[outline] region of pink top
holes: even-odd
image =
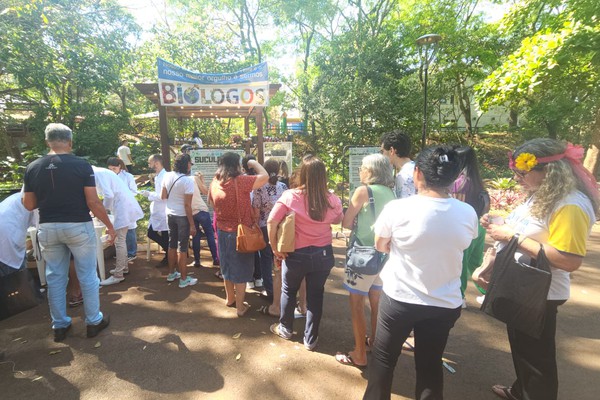
[[[309,215],[306,209],[305,196],[302,190],[292,189],[284,192],[277,201],[270,214],[268,220],[280,222],[291,211],[295,211],[295,249],[311,246],[316,246],[323,247],[332,243],[331,224],[335,224],[340,223],[343,217],[342,205],[340,200],[335,194],[329,193],[328,199],[331,206],[327,211],[323,221],[315,221]]]

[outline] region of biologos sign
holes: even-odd
[[[160,104],[164,106],[219,106],[223,107],[248,106],[267,106],[269,99],[268,69],[267,63],[263,63],[249,67],[234,73],[222,74],[209,74],[190,71],[159,58],[157,58]]]

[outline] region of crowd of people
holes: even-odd
[[[395,363],[403,350],[414,351],[416,374],[415,399],[443,399],[442,357],[451,330],[465,306],[465,289],[472,271],[482,263],[485,234],[496,240],[499,249],[517,234],[520,261],[532,262],[542,245],[553,270],[542,336],[537,339],[507,325],[516,378],[512,385],[494,385],[491,390],[501,398],[512,400],[556,400],[558,389],[555,340],[557,310],[569,297],[570,273],[579,267],[586,252],[586,241],[598,215],[599,193],[594,177],[581,165],[582,148],[553,139],[532,139],[510,152],[509,168],[529,199],[502,221],[489,215],[490,201],[479,172],[475,150],[466,146],[436,145],[422,149],[413,161],[410,137],[399,130],[383,135],[380,153],[364,157],[359,173],[361,185],[354,192],[345,211],[339,198],[328,187],[328,175],[324,162],[311,154],[303,157],[298,168],[288,177],[287,166],[271,158],[262,165],[255,159],[228,152],[219,159],[217,173],[208,185],[201,173],[190,177],[192,161],[187,153],[177,155],[171,172],[166,172],[161,154],[150,156],[147,166],[155,172],[153,190],[138,191],[127,163],[114,157],[107,160],[108,169],[95,167],[72,154],[72,131],[63,124],[49,124],[45,133],[50,152],[27,167],[22,194],[13,195],[0,205],[0,213],[10,216],[21,230],[34,223],[34,209],[39,212],[38,239],[45,266],[54,341],[64,341],[72,324],[66,308],[70,263],[77,279],[85,313],[88,337],[93,337],[109,325],[109,317],[100,311],[99,286],[122,283],[136,252],[135,227],[143,213],[133,194],[139,193],[151,201],[147,236],[159,244],[166,255],[161,263],[169,267],[166,279],[184,289],[199,282],[188,274],[188,248],[191,236],[195,267],[200,267],[200,237],[205,234],[214,266],[219,266],[225,289],[224,306],[235,308],[239,317],[245,317],[251,306],[244,300],[248,283],[262,278],[265,296],[271,303],[258,311],[278,319],[269,330],[282,339],[292,340],[296,316],[306,316],[302,343],[311,352],[318,344],[320,323],[323,317],[324,285],[335,263],[332,244],[332,223],[351,229],[351,243],[376,249],[382,265],[376,272],[346,266],[343,287],[348,291],[354,349],[336,353],[335,360],[344,365],[368,369],[368,383],[363,399],[390,399]],[[100,282],[96,272],[96,240],[91,214],[106,226],[107,240],[116,246],[116,262],[109,278]],[[257,254],[237,251],[238,224],[259,226],[266,244]],[[25,268],[23,243],[3,242],[0,275]],[[294,214],[294,251],[282,252],[276,247],[278,227],[289,214]],[[369,304],[370,322],[365,317],[366,298]]]

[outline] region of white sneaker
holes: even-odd
[[[462,300],[462,309],[466,309],[467,307],[466,299],[464,297]]]
[[[309,351],[313,351],[317,345],[318,341],[318,336],[312,344],[308,344],[306,341],[306,339],[303,340],[305,349],[306,349]]]
[[[106,286],[116,284],[122,282],[125,278],[122,277],[120,278],[113,276],[110,277],[100,282],[101,287],[102,286]]]
[[[249,282],[247,283],[247,287],[250,289],[254,289],[255,288],[255,284],[254,281]]]
[[[135,260],[136,258],[137,260],[137,255],[129,257],[128,258],[128,262],[131,262]]]
[[[481,295],[476,298],[477,303],[482,304],[483,304],[483,303],[485,299],[485,295]]]
[[[192,278],[188,276],[185,280],[180,279],[179,284],[179,288],[183,288],[197,284],[198,280],[196,278]]]
[[[263,279],[256,279],[254,282],[254,286],[255,288],[259,288],[263,287]]]
[[[128,268],[124,268],[126,269],[123,269],[122,273],[125,274],[129,274],[129,272],[130,272]],[[108,272],[113,275],[114,275],[116,271],[116,269],[112,269]]]

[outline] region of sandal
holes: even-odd
[[[370,352],[373,345],[373,343],[368,335],[366,335],[365,338],[365,343],[366,351],[369,352]]]
[[[239,317],[243,317],[249,310],[251,306],[246,302],[243,303],[244,307],[244,311],[240,313],[238,310],[237,315]]]
[[[223,276],[220,270],[219,270],[214,274],[215,276],[216,277],[221,280],[224,280]]]
[[[278,314],[274,314],[270,313],[269,308],[269,306],[264,305],[257,309],[258,312],[264,315],[265,315],[278,318],[279,316]]]
[[[503,399],[510,400],[519,400],[514,396],[512,395],[511,391],[512,387],[501,385],[497,384],[499,385],[493,385],[491,389],[494,394]]]
[[[233,302],[225,305],[228,307],[233,308],[237,307],[236,306],[236,302],[235,301]]]
[[[413,338],[413,343],[410,342],[408,337],[407,340],[403,343],[402,348],[402,350],[410,351],[414,351],[414,340]]]
[[[367,365],[360,365],[355,363],[349,354],[350,353],[344,353],[338,352],[335,356],[336,361],[343,365],[352,366],[361,369],[363,369],[367,367]]]

